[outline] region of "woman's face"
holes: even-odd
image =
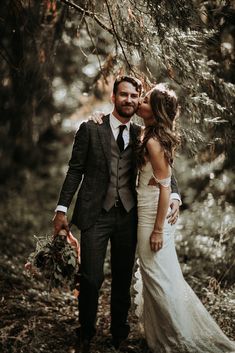
[[[153,125],[153,124],[155,121],[154,116],[150,103],[150,99],[151,91],[150,91],[146,93],[146,94],[140,101],[139,107],[138,108],[136,114],[144,120],[145,127],[146,126]]]

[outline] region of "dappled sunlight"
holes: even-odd
[[[182,201],[175,239],[179,259],[185,278],[228,337],[235,340],[235,262],[234,258],[235,246],[234,104],[235,88],[233,19],[235,8],[233,2],[179,0],[171,1],[139,0],[113,1],[13,0],[0,3],[1,18],[0,25],[0,82],[0,158],[1,227],[0,246],[2,253],[0,260],[0,300],[2,309],[0,313],[0,352],[5,353],[78,353],[78,342],[76,332],[78,325],[77,295],[68,289],[48,291],[48,287],[40,272],[31,277],[24,269],[24,264],[35,246],[34,236],[47,235],[50,239],[53,233],[52,220],[62,182],[67,171],[75,131],[95,110],[106,114],[112,111],[111,97],[113,81],[117,75],[130,74],[142,80],[144,95],[155,83],[164,82],[177,93],[181,107],[178,122],[181,131],[182,147],[177,152],[173,169],[177,179]],[[91,346],[95,353],[113,353],[109,331],[110,321],[110,253],[108,252],[105,263],[105,280],[101,290],[100,305],[98,315],[98,334]],[[138,323],[133,304],[130,314],[131,329],[128,353],[150,353],[138,329]],[[144,124],[140,117],[134,116],[133,121]],[[74,199],[68,214],[70,220],[74,204]],[[79,232],[74,226],[73,233],[79,239]]]

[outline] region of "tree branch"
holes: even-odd
[[[127,39],[119,38],[116,32],[115,34],[112,29],[108,27],[99,19],[97,15],[94,14],[94,12],[90,11],[84,9],[78,5],[73,3],[72,1],[64,0],[59,0],[64,4],[73,8],[84,15],[91,18],[96,21],[98,25],[113,36],[114,36],[117,38],[118,42],[122,42],[121,41],[127,44],[131,45],[135,47],[138,47],[139,45],[138,43],[134,43],[126,40]]]
[[[113,30],[113,34],[116,39],[118,42],[120,46],[124,57],[131,72],[132,71],[133,71],[130,63],[129,62],[128,58],[127,57],[124,49],[120,39],[116,31],[112,17],[109,5],[107,0],[105,0],[106,5],[108,10],[108,12],[110,19]]]
[[[72,1],[64,0],[59,0],[66,5],[67,5],[75,9],[81,13],[86,15],[86,16],[90,17],[96,21],[99,25],[99,26],[112,35],[113,35],[113,31],[109,28],[102,22],[100,20],[94,13],[95,12],[89,11],[84,9],[78,5],[73,3]]]
[[[2,51],[0,51],[0,55],[5,61],[9,66],[12,69],[16,70],[16,71],[20,69],[14,65],[13,62],[13,61],[8,52],[6,48],[0,43],[0,48],[2,48],[6,54],[5,56]]]
[[[98,52],[97,47],[90,32],[90,30],[88,24],[86,20],[86,19],[85,17],[85,22],[88,34],[90,38],[91,42],[94,47],[96,54],[98,60],[101,73],[102,73],[103,69],[102,71],[102,67]]]

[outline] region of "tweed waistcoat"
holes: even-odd
[[[110,210],[113,206],[116,198],[120,199],[126,211],[129,212],[135,205],[135,197],[133,193],[133,187],[131,186],[132,178],[132,160],[133,156],[132,141],[130,136],[130,141],[128,146],[124,151],[120,153],[119,149],[115,140],[112,133],[111,136],[111,173],[110,180],[107,192],[103,206],[106,211]]]

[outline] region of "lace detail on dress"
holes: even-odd
[[[134,282],[133,286],[135,293],[134,292],[134,297],[135,313],[139,320],[139,325],[140,331],[143,335],[144,334],[143,319],[143,307],[144,303],[143,298],[143,286],[142,277],[140,271],[139,263],[139,259],[137,259],[136,264],[136,270],[134,273]]]
[[[164,187],[169,187],[171,184],[171,176],[168,177],[163,179],[158,179],[153,173],[152,176],[156,182]]]

